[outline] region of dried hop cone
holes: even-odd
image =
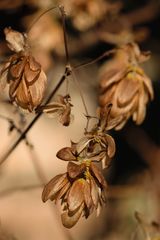
[[[44,188],[42,195],[42,199],[45,203],[49,199],[56,202],[61,199],[62,211],[61,218],[62,222],[65,227],[70,228],[74,226],[78,221],[81,216],[88,218],[91,213],[95,210],[99,213],[102,204],[106,202],[107,184],[101,172],[95,164],[90,161],[84,161],[83,163],[77,164],[69,161],[67,168],[67,172],[56,176],[52,179],[50,181]]]
[[[45,74],[42,69],[40,64],[36,61],[29,51],[29,46],[27,42],[27,38],[26,34],[23,34],[17,31],[15,31],[10,28],[5,28],[4,31],[6,39],[8,46],[11,50],[15,52],[8,60],[8,61],[1,66],[0,77],[0,81],[1,87],[5,87],[6,83],[10,84],[9,85],[9,94],[11,101],[15,103],[22,108],[27,110],[32,111],[38,106],[40,105],[43,99],[45,90],[46,89],[47,79]]]
[[[69,95],[64,96],[60,95],[58,95],[56,100],[53,102],[43,106],[44,105],[42,105],[36,109],[36,111],[37,113],[42,112],[47,114],[48,116],[53,117],[58,117],[60,123],[64,126],[69,126],[70,123],[73,116],[71,113],[71,108],[73,105],[71,103],[71,99]]]
[[[117,49],[115,56],[110,62],[103,66],[101,71],[100,78],[100,95],[99,102],[101,107],[105,107],[107,104],[112,103],[112,108],[110,114],[110,119],[117,119],[117,123],[115,129],[118,130],[122,128],[125,124],[128,119],[132,116],[133,120],[137,124],[141,124],[145,117],[146,113],[146,106],[149,101],[153,99],[153,95],[154,95],[152,86],[151,81],[139,65],[139,63],[146,61],[149,57],[149,52],[141,52],[137,44],[133,43],[129,43]]]
[[[91,160],[89,161],[96,162],[101,162],[102,164],[102,168],[105,168],[109,166],[111,159],[114,156],[116,148],[114,140],[110,135],[106,133],[108,123],[107,119],[110,113],[110,109],[108,107],[103,115],[102,112],[99,117],[98,121],[95,125],[89,132],[85,132],[85,136],[80,139],[78,143],[71,142],[71,147],[67,147],[60,149],[57,153],[57,157],[62,160],[67,161],[75,161],[81,162]],[[109,125],[115,126],[114,125],[113,121],[109,121]]]
[[[114,140],[109,134],[105,134],[100,132],[99,133],[93,132],[89,132],[83,138],[82,137],[78,143],[75,143],[71,142],[71,147],[67,147],[63,148],[57,152],[57,157],[62,160],[66,161],[70,161],[81,162],[89,160],[93,162],[100,162],[102,163],[102,167],[105,168],[109,166],[111,159],[114,155],[115,153],[115,149],[116,149]]]

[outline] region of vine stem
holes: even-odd
[[[6,160],[9,156],[19,144],[24,138],[25,140],[25,137],[26,135],[35,123],[40,118],[42,114],[42,112],[38,113],[28,126],[20,136],[10,148],[1,158],[0,161],[0,165],[2,165]],[[45,103],[45,105],[49,103],[52,98],[58,90],[62,84],[65,80],[67,76],[71,74],[70,69],[71,68],[66,67],[65,71],[60,80],[56,86],[50,94],[47,99]]]
[[[71,67],[71,65],[70,64],[66,65],[66,67],[64,73],[58,83],[48,97],[45,103],[45,105],[48,104],[58,90],[61,86],[65,80],[67,76],[71,75],[71,73],[74,79],[76,77],[74,76],[73,75],[73,71],[79,69],[80,67],[84,67],[94,63],[105,57],[110,55],[111,54],[115,53],[115,49],[114,48],[113,50],[106,52],[97,58],[95,59],[79,65]],[[32,127],[37,121],[41,116],[43,112],[39,112],[20,136],[10,148],[0,159],[0,165],[2,165],[7,159],[14,150],[19,144],[22,140],[26,138],[26,135]],[[84,105],[85,111],[87,116],[89,116],[88,111],[81,91],[80,89],[80,94]],[[67,48],[65,46],[66,55],[68,50],[66,51]],[[86,129],[88,127],[88,123],[87,121],[87,125]],[[63,35],[66,36],[66,34]],[[76,82],[78,81],[76,80],[75,80]],[[78,83],[77,83],[78,85],[80,84]],[[66,40],[66,37],[65,38]]]
[[[64,8],[64,7],[65,6],[61,5],[60,4],[59,9],[61,13],[62,19],[63,34],[64,43],[65,51],[66,65],[66,66],[70,66],[69,54],[67,41],[66,26],[66,14]]]
[[[106,57],[110,56],[112,54],[116,53],[117,50],[116,49],[112,49],[112,50],[107,51],[102,54],[95,59],[87,61],[83,63],[77,65],[72,68],[75,70],[76,70],[82,67],[85,67],[93,64],[97,62]]]
[[[97,58],[93,60],[83,63],[73,67],[70,65],[68,48],[67,41],[66,27],[65,20],[66,15],[65,13],[64,6],[60,5],[60,6],[53,7],[47,10],[43,13],[32,23],[27,32],[28,33],[36,22],[45,14],[50,11],[57,8],[60,10],[62,18],[63,31],[64,43],[65,47],[66,63],[66,67],[64,73],[56,86],[48,97],[45,103],[45,105],[49,103],[52,98],[58,90],[64,81],[65,81],[66,77],[72,74],[73,77],[77,83],[79,85],[78,81],[75,78],[74,72],[72,71],[79,69],[80,67],[84,67],[94,63],[105,57],[110,55],[111,54],[115,53],[115,49],[106,52]],[[0,165],[2,165],[14,150],[19,144],[22,140],[26,138],[26,135],[32,127],[37,121],[41,116],[43,112],[39,112],[20,136],[10,148],[0,159]],[[88,112],[84,99],[81,89],[79,88],[80,93],[85,110],[87,116],[89,116]],[[89,120],[87,120],[87,129],[89,122]]]
[[[79,88],[79,93],[82,100],[82,102],[84,106],[86,116],[89,116],[89,114],[85,101],[81,88],[79,82],[76,77],[75,72],[74,73],[73,69],[71,75],[74,81],[77,86],[78,90]]]
[[[38,16],[31,24],[28,28],[26,32],[28,34],[36,23],[38,22],[41,17],[50,11],[51,11],[58,8],[58,6],[53,6],[55,7],[52,7],[48,9]]]

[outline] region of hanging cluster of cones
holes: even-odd
[[[113,129],[120,130],[131,116],[136,124],[141,124],[145,117],[147,103],[153,99],[153,91],[151,81],[140,66],[140,64],[149,58],[149,52],[141,52],[136,43],[128,43],[116,49],[114,57],[102,67],[100,75],[100,96],[99,100],[100,106],[96,124],[92,127],[90,131],[85,132],[84,137],[80,139],[78,143],[71,142],[71,146],[63,148],[57,153],[57,157],[62,160],[69,162],[67,166],[67,172],[55,176],[44,188],[41,199],[45,202],[49,199],[56,202],[60,199],[62,207],[62,222],[65,227],[70,228],[74,226],[82,215],[87,219],[95,209],[98,214],[102,205],[106,202],[107,196],[107,184],[100,169],[96,166],[96,162],[102,163],[102,168],[108,167],[112,158],[115,153],[115,143],[113,138],[109,135],[107,131]],[[14,53],[6,62],[2,64],[0,74],[0,85],[4,88],[8,83],[9,89],[9,96],[11,101],[20,107],[31,112],[36,111],[36,113],[43,112],[51,114],[58,114],[59,120],[64,126],[68,126],[70,122],[71,108],[73,106],[70,101],[70,95],[63,96],[59,95],[56,101],[45,106],[41,105],[44,97],[47,84],[47,78],[41,66],[32,55],[27,39],[26,35],[13,30],[10,28],[5,28],[4,32],[8,46]]]

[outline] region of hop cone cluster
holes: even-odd
[[[110,115],[112,119],[117,119],[117,123],[115,127],[118,130],[122,128],[130,117],[134,120],[136,124],[141,124],[145,118],[146,112],[146,106],[149,101],[153,99],[153,90],[152,86],[151,81],[140,66],[139,63],[146,61],[149,57],[149,52],[141,52],[137,44],[133,43],[129,43],[117,49],[115,56],[109,63],[105,64],[101,70],[100,83],[100,99],[99,97],[100,106],[104,107],[107,103],[108,104],[112,103],[112,107]]]
[[[42,195],[42,199],[45,203],[49,199],[56,202],[60,200],[62,207],[62,212],[61,216],[63,225],[68,228],[73,227],[77,222],[82,215],[87,219],[93,211],[97,211],[98,215],[103,204],[106,203],[107,193],[107,184],[104,178],[100,169],[96,166],[95,162],[102,162],[102,167],[108,167],[110,163],[110,159],[114,156],[115,150],[115,144],[113,138],[108,134],[104,133],[101,124],[104,121],[100,121],[90,132],[86,133],[84,137],[77,143],[71,142],[71,147],[67,147],[60,149],[57,153],[57,157],[62,160],[69,162],[67,166],[67,172],[56,176],[45,186]]]
[[[5,28],[4,31],[8,45],[11,50],[15,52],[8,60],[8,61],[1,66],[0,77],[0,84],[3,89],[9,83],[9,96],[11,101],[16,103],[20,107],[31,112],[40,105],[43,99],[47,83],[47,79],[45,74],[40,65],[31,54],[29,51],[29,46],[27,42],[27,36],[19,32],[15,31],[10,28]]]
[[[63,210],[61,216],[62,222],[65,227],[70,228],[74,226],[82,215],[86,218],[95,210],[99,213],[102,204],[106,202],[107,186],[106,182],[101,172],[95,164],[90,161],[85,161],[84,163],[78,164],[71,162],[68,163],[67,168],[67,172],[56,176],[46,185],[43,191],[42,195],[42,199],[44,202],[49,199],[56,202],[61,199],[61,203]]]

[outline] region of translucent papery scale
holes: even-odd
[[[84,151],[82,150],[86,150],[85,149],[89,144],[92,140],[93,137],[87,136],[85,137],[83,137],[76,145],[76,150],[78,154],[78,155]]]
[[[137,124],[141,124],[143,121],[145,117],[146,113],[146,106],[145,106],[148,101],[148,95],[144,90],[144,88],[141,88],[139,95],[140,94],[138,101],[139,99],[137,106],[136,112],[136,116],[133,116],[135,120],[135,121]]]
[[[83,173],[83,171],[84,173],[86,169],[86,165],[83,161],[83,163],[79,165],[72,162],[69,162],[67,168],[67,170],[69,177],[73,178],[73,179],[77,177]]]
[[[17,31],[13,30],[9,27],[7,28],[5,28],[4,31],[7,43],[8,43],[8,47],[13,51],[19,53],[17,52],[23,51],[24,51],[24,50],[27,46],[27,39],[25,35]]]
[[[116,90],[116,85],[114,84],[109,88],[107,89],[101,94],[99,98],[99,102],[100,106],[104,107],[105,106],[109,104],[107,103],[112,103],[113,106],[113,97]]]
[[[116,83],[120,81],[121,77],[122,79],[125,73],[125,67],[123,70],[118,68],[119,69],[111,69],[105,72],[107,73],[104,73],[104,77],[103,75],[100,82],[101,91],[102,93],[108,89],[111,85]]]
[[[69,211],[73,212],[79,208],[80,206],[84,201],[84,192],[83,194],[85,184],[85,180],[83,178],[79,178],[81,179],[76,180],[71,187],[69,192],[67,200]]]
[[[56,176],[52,179],[49,182],[44,188],[43,192],[42,193],[42,199],[45,203],[48,199],[52,198],[50,199],[54,200],[54,198],[58,191],[63,188],[66,183],[65,180],[67,175],[66,173],[64,174],[60,174]]]
[[[154,95],[151,79],[145,74],[141,75],[143,76],[139,75],[139,77],[140,81],[144,84],[143,85],[145,91],[148,95],[150,100],[153,100],[154,96]]]
[[[56,156],[60,159],[66,161],[77,161],[77,157],[75,153],[74,154],[74,149],[70,148],[71,147],[66,147],[61,149],[57,152]],[[72,151],[73,150],[73,153]]]
[[[99,183],[103,188],[107,188],[107,184],[104,177],[103,176],[101,172],[97,166],[93,163],[90,164],[90,169],[91,175],[95,177]]]
[[[97,154],[103,152],[101,151],[105,151],[111,159],[114,156],[115,152],[115,144],[114,140],[110,135],[106,134],[100,134],[102,135],[97,135],[93,140],[93,152],[92,150],[91,154]]]
[[[62,187],[60,191],[59,191],[54,199],[51,198],[51,200],[55,200],[55,202],[56,204],[58,200],[63,199],[65,200],[65,197],[67,200],[67,195],[71,186],[71,184],[68,180],[65,185],[64,184],[63,189]]]
[[[117,115],[121,115],[123,116],[124,114],[124,117],[127,117],[125,116],[127,113],[128,115],[129,111],[131,116],[131,113],[130,111],[134,110],[136,107],[136,106],[138,99],[138,95],[137,93],[129,103],[122,107],[120,106],[117,98],[119,97],[119,94],[117,90],[116,89],[117,95],[114,96],[112,100],[112,103],[114,107],[112,108],[111,117],[117,117]]]
[[[63,226],[65,226],[67,228],[72,228],[78,221],[82,214],[84,207],[84,203],[82,203],[80,207],[79,207],[75,213],[75,214],[70,213],[68,210],[65,211],[61,214],[61,218]]]
[[[65,111],[66,106],[64,104],[57,102],[53,102],[44,106],[40,106],[37,111],[43,111],[44,113],[51,114],[54,116],[54,114],[63,113],[64,109]]]
[[[126,77],[122,80],[121,81],[117,86],[115,94],[117,102],[117,105],[121,108],[125,107],[133,100],[136,95],[136,94],[139,90],[140,87],[138,79],[137,80],[136,75],[138,74],[132,72],[128,73]],[[113,106],[114,108],[114,105]]]

